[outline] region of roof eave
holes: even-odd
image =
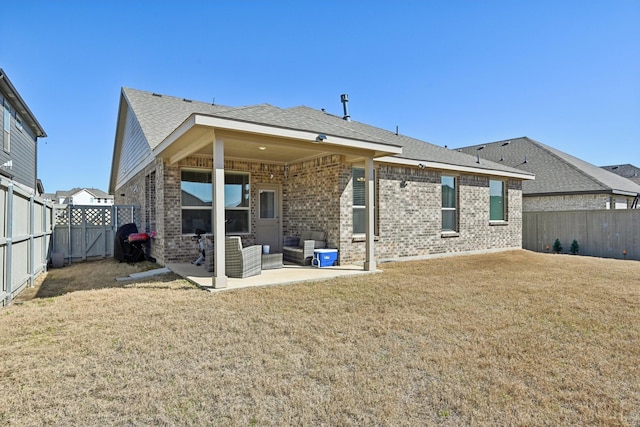
[[[639,193],[632,192],[619,190],[614,190],[608,189],[606,190],[580,191],[569,191],[547,192],[523,193],[523,196],[530,197],[562,196],[580,195],[607,194],[612,194],[633,197],[637,196]]]
[[[503,171],[478,167],[473,167],[422,160],[409,159],[393,156],[378,157],[374,160],[380,162],[433,169],[445,170],[459,172],[464,172],[487,175],[526,180],[535,180],[535,175],[527,173],[519,173],[508,171]]]
[[[17,109],[20,114],[28,120],[29,127],[30,127],[37,137],[47,137],[46,133],[29,108],[9,79],[4,70],[0,67],[0,86],[10,99],[17,103]]]

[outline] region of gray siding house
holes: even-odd
[[[0,174],[24,186],[38,194],[43,191],[42,187],[37,178],[37,137],[46,137],[46,134],[27,105],[9,79],[4,70],[0,68],[0,107],[2,111],[2,131],[0,135]]]
[[[338,249],[340,264],[363,263],[364,270],[374,270],[378,260],[421,257],[440,254],[521,248],[523,183],[534,178],[533,174],[499,163],[487,162],[477,163],[475,157],[352,120],[344,103],[344,117],[306,107],[280,108],[265,104],[241,107],[221,106],[127,88],[121,90],[109,190],[117,203],[141,205],[144,216],[141,231],[158,232],[151,242],[151,254],[160,263],[190,261],[194,253],[193,234],[198,228],[213,236],[215,265],[211,284],[216,287],[226,287],[224,240],[215,236],[239,235],[244,245],[270,244],[272,252],[281,252],[285,236],[297,236],[306,231],[326,232],[328,246]]]
[[[480,166],[487,161],[494,162],[535,174],[535,180],[523,182],[523,212],[588,210],[609,209],[629,209],[640,192],[640,185],[610,171],[596,166],[547,145],[526,137],[512,139],[465,147],[457,149],[461,152],[474,156]]]

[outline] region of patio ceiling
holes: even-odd
[[[166,138],[156,149],[156,155],[175,163],[188,156],[197,155],[212,156],[212,142],[216,139],[224,141],[225,158],[233,158],[274,163],[291,163],[325,154],[344,154],[348,161],[357,161],[361,159],[401,153],[401,146],[354,140],[324,134],[325,139],[318,141],[319,132],[296,130],[216,118],[194,114]]]

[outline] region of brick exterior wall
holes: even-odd
[[[459,232],[453,237],[444,237],[441,232],[441,172],[384,164],[376,164],[376,196],[379,207],[378,230],[375,246],[376,259],[425,256],[435,254],[521,247],[522,217],[522,201],[521,180],[509,180],[507,186],[508,220],[500,225],[492,225],[489,221],[489,177],[462,174],[458,176]],[[364,235],[354,235],[352,213],[353,205],[352,166],[340,155],[327,155],[291,165],[269,164],[232,160],[225,161],[225,171],[250,172],[250,205],[251,233],[242,236],[243,245],[255,244],[255,223],[257,204],[257,183],[280,184],[282,189],[282,215],[283,235],[299,235],[302,230],[326,230],[329,247],[339,248],[339,261],[344,264],[364,261]],[[140,205],[145,215],[143,229],[149,229],[153,223],[153,209],[149,204],[155,200],[155,230],[158,234],[151,244],[151,254],[160,264],[192,261],[197,255],[197,244],[191,234],[183,235],[181,228],[181,205],[180,172],[183,167],[211,170],[213,166],[211,157],[189,157],[172,166],[159,158],[118,191],[115,202]]]
[[[583,194],[579,195],[540,196],[523,196],[523,212],[551,211],[595,210],[608,209],[611,205],[614,209],[616,204],[624,206],[630,207],[634,198],[617,195],[616,197],[608,194]]]
[[[340,194],[344,191],[345,180],[343,175],[344,163],[343,157],[339,155],[328,155],[288,166],[287,178],[284,188],[284,198],[283,223],[285,236],[299,236],[302,230],[326,231],[328,246],[336,248],[340,246],[341,202]]]
[[[454,236],[441,234],[441,172],[391,165],[378,165],[377,170],[378,177],[377,195],[379,207],[378,235],[375,245],[376,258],[380,260],[404,257],[418,257],[436,254],[521,247],[522,217],[521,203],[522,199],[521,181],[511,179],[507,184],[507,221],[498,225],[489,223],[489,178],[483,176],[463,175],[457,176],[458,194],[458,232]],[[354,237],[351,230],[352,185],[349,181],[342,196],[343,227],[340,249],[340,258],[343,263],[362,261],[365,255],[364,237]]]

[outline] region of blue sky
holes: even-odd
[[[640,0],[575,1],[241,1],[19,1],[3,2],[0,15],[0,64],[48,134],[39,144],[39,175],[48,193],[82,186],[108,190],[119,95],[122,86],[231,106],[267,103],[281,107],[304,105],[341,115],[340,93],[348,93],[352,119],[411,136],[449,148],[527,136],[597,165],[632,163],[640,167]]]

